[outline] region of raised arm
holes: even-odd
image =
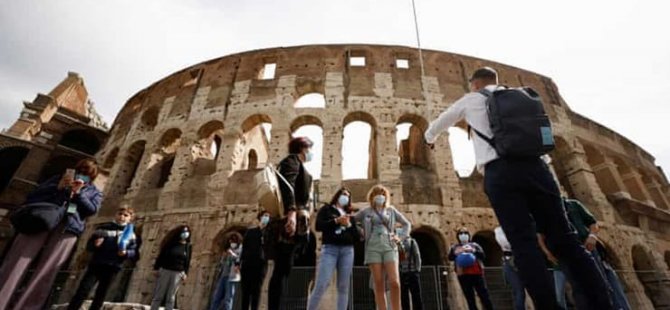
[[[465,105],[478,95],[473,93],[468,93],[455,102],[452,106],[438,116],[438,118],[432,121],[424,134],[424,137],[427,143],[431,144],[435,143],[439,135],[455,124],[464,117]]]

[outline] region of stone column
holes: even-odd
[[[670,209],[670,202],[667,197],[663,192],[662,185],[657,182],[657,181],[652,179],[649,183],[646,184],[649,193],[656,204],[657,207],[666,210]]]
[[[633,170],[621,176],[622,180],[632,197],[647,204],[655,206],[655,202],[653,201],[651,196],[644,185],[641,175],[637,171]]]

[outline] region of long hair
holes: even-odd
[[[351,191],[345,187],[341,187],[332,197],[330,203],[330,205],[335,206],[338,202],[339,197],[344,194],[350,197],[348,206],[343,206],[347,211],[351,209],[352,204],[351,199]]]
[[[242,243],[243,239],[242,235],[238,232],[234,231],[229,233],[224,242],[223,246],[224,250],[226,250],[230,249],[232,241],[236,241],[240,246]]]
[[[384,186],[380,184],[373,186],[370,190],[367,195],[367,199],[371,207],[375,207],[374,201],[374,197],[381,194],[385,196],[385,201],[383,205],[383,208],[385,208],[391,204],[390,199],[390,191]]]
[[[163,239],[165,240],[161,245],[161,250],[168,246],[171,246],[179,242],[181,233],[185,230],[186,228],[189,233],[189,237],[186,239],[186,243],[190,245],[192,235],[193,233],[191,229],[188,225],[181,225],[176,228],[169,231],[165,238]]]

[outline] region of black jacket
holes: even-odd
[[[318,212],[315,225],[316,231],[322,232],[322,240],[323,244],[342,245],[353,245],[355,241],[359,239],[359,234],[357,229],[352,220],[350,227],[342,229],[342,226],[336,223],[335,219],[342,216],[335,206],[328,205],[324,205]],[[336,232],[339,230],[339,234]]]
[[[87,243],[87,249],[94,254],[89,265],[101,265],[112,266],[120,269],[125,259],[129,259],[133,261],[139,260],[139,248],[140,242],[134,234],[130,239],[126,249],[126,256],[118,256],[119,249],[118,242],[121,235],[125,227],[115,222],[108,222],[98,226]],[[99,238],[103,238],[103,243],[98,247],[95,246],[95,241]]]
[[[242,252],[240,261],[243,269],[247,267],[255,268],[264,266],[267,263],[263,247],[263,232],[260,227],[255,227],[248,230],[244,235],[242,247],[243,251]]]
[[[161,268],[174,271],[182,271],[188,274],[191,257],[191,243],[186,243],[184,244],[177,242],[172,243],[168,244],[162,248],[160,253],[154,264],[154,270],[157,270]]]
[[[278,180],[285,212],[302,209],[307,209],[312,183],[312,177],[306,170],[303,164],[300,160],[297,154],[290,154],[280,162],[278,169],[282,176],[294,187],[294,195],[292,195],[290,190],[283,180]]]

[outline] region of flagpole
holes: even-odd
[[[413,10],[415,27],[416,37],[419,55],[419,59],[421,71],[421,77],[425,76],[425,71],[424,67],[423,58],[420,40],[419,32],[418,21],[415,4],[415,0],[412,0],[412,6]]]

